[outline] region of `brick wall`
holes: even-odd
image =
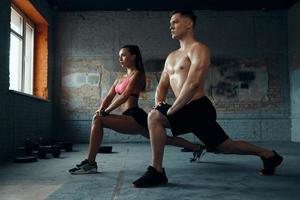
[[[266,12],[260,11],[230,12],[197,11],[198,20],[195,32],[198,39],[208,45],[212,51],[213,63],[207,83],[207,92],[209,97],[213,99],[219,114],[219,121],[224,128],[232,137],[259,141],[264,140],[290,140],[289,99],[289,78],[287,64],[287,13],[283,11]],[[120,47],[126,44],[137,44],[141,49],[149,81],[153,91],[140,99],[140,103],[148,112],[153,104],[154,93],[164,61],[169,52],[179,47],[178,43],[170,38],[168,12],[95,12],[60,12],[57,34],[58,55],[57,66],[61,70],[55,77],[61,77],[60,101],[62,117],[65,133],[62,137],[71,138],[75,141],[87,142],[92,114],[105,94],[118,73],[122,73],[118,63],[118,52]],[[244,70],[254,72],[255,80],[246,82],[242,80],[233,82],[237,86],[232,88],[222,82]],[[141,137],[130,137],[122,135],[117,135],[112,131],[107,130],[103,141],[141,141]],[[101,82],[100,80],[103,75],[102,69],[108,71],[105,76],[107,81]],[[229,69],[232,73],[222,74],[223,69]],[[94,78],[94,83],[86,81],[90,77]],[[241,88],[241,84],[247,85],[248,89]],[[193,136],[186,136],[193,140]],[[97,80],[102,83],[97,85]]]
[[[12,140],[12,136],[9,130],[10,124],[10,117],[7,116],[8,111],[9,113],[8,104],[9,101],[7,97],[8,95],[7,88],[9,87],[8,82],[8,65],[9,61],[8,58],[8,51],[1,50],[0,53],[0,95],[0,139],[0,160],[11,151]],[[10,17],[8,12],[3,12],[1,11],[9,9],[9,0],[0,1],[0,6],[1,10],[0,15],[0,25],[1,29],[0,34],[0,43],[1,49],[7,49],[9,45],[8,37],[9,39],[9,23]]]
[[[49,96],[49,101],[42,100],[34,97],[11,91],[9,91],[9,68],[10,22],[10,0],[2,0],[0,3],[0,25],[1,29],[0,34],[0,44],[1,48],[0,53],[0,102],[0,161],[13,159],[15,154],[16,147],[24,145],[25,138],[29,137],[33,140],[37,141],[38,137],[53,138],[52,126],[52,96]],[[31,1],[48,21],[52,29],[54,24],[52,17],[53,14],[49,6],[43,1],[32,0]],[[53,55],[50,47],[49,50],[51,54],[48,65],[52,63]],[[50,34],[49,41],[53,41],[53,34]],[[48,73],[48,77],[52,80],[52,74]],[[51,91],[50,95],[52,95]]]
[[[299,40],[300,30],[300,3],[298,2],[289,10],[288,15],[288,19],[289,27],[288,31],[289,43],[288,53],[289,57],[290,81],[291,85],[290,89],[291,97],[291,133],[292,141],[300,142],[300,44]]]

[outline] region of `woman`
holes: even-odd
[[[147,113],[138,106],[138,101],[140,92],[145,89],[146,82],[144,69],[141,54],[138,46],[132,45],[124,45],[119,52],[119,61],[121,66],[125,68],[127,73],[121,77],[116,79],[109,92],[101,104],[99,109],[94,114],[92,123],[88,153],[88,157],[74,168],[68,171],[72,174],[76,174],[97,173],[97,164],[95,161],[103,136],[103,128],[109,128],[121,133],[128,134],[140,134],[147,138],[149,138],[147,123]],[[196,145],[178,137],[168,137],[167,144],[183,147],[194,151],[194,158],[197,154],[199,157],[204,149],[203,145]],[[114,110],[121,106],[124,111],[121,115],[110,114],[110,112]]]

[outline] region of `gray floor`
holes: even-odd
[[[266,147],[275,149],[284,156],[284,163],[278,168],[276,176],[266,177],[257,174],[262,165],[261,161],[257,157],[237,155],[206,154],[201,162],[190,163],[191,153],[180,152],[180,148],[168,146],[165,151],[165,157],[164,164],[169,181],[167,185],[160,187],[144,189],[131,188],[131,182],[141,176],[147,168],[150,158],[150,147],[148,143],[140,144],[130,143],[112,144],[114,154],[103,154],[97,157],[100,172],[92,175],[69,175],[67,170],[84,158],[87,151],[87,144],[74,145],[74,152],[62,152],[61,157],[57,159],[53,158],[49,155],[49,159],[40,160],[34,163],[7,163],[0,166],[0,200],[27,199],[33,200],[42,199],[54,200],[85,199],[121,200],[176,199],[184,200],[191,199],[199,199],[258,200],[265,200],[300,199],[300,143],[282,142],[280,143],[255,143]]]

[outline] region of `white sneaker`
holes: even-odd
[[[88,174],[97,173],[97,163],[95,162],[91,165],[88,161],[87,159],[81,162],[81,163],[76,165],[76,167],[69,170],[70,173],[73,174]]]
[[[200,145],[200,149],[197,151],[193,152],[193,158],[190,159],[190,162],[199,161],[201,160],[206,152],[206,147],[202,145]]]

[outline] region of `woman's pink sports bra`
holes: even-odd
[[[118,83],[115,87],[115,92],[119,94],[122,94],[126,89],[130,81],[130,77],[129,77],[125,79],[120,83]],[[136,91],[135,91],[130,95],[135,96],[139,97],[140,91],[140,90]]]

